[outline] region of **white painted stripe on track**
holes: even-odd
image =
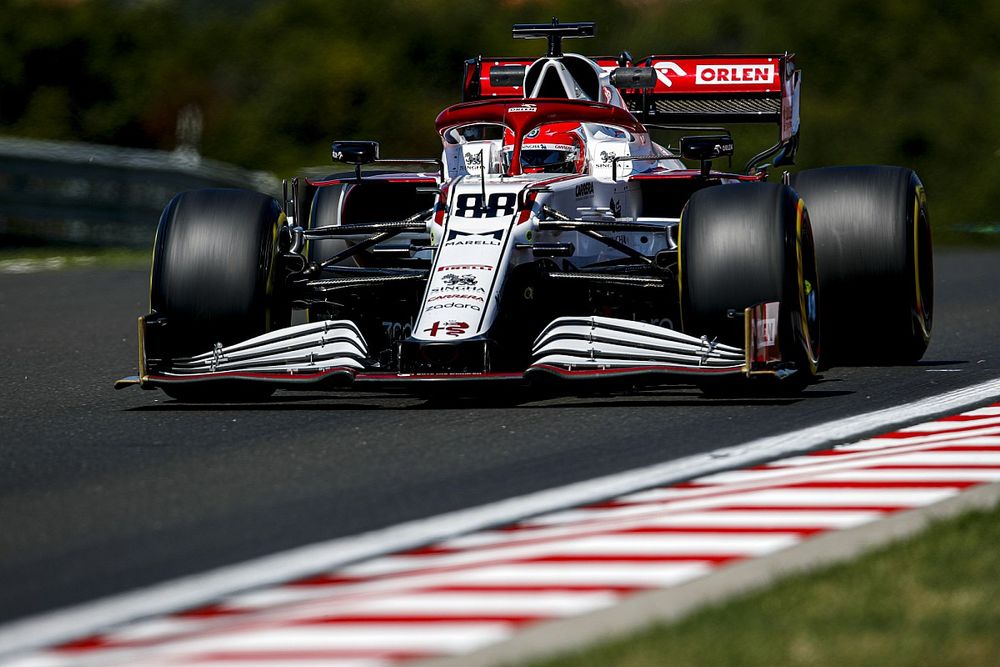
[[[245,652],[247,657],[243,659],[234,659],[233,655],[244,655],[240,652],[229,652],[224,661],[225,667],[274,667],[278,665],[285,667],[385,667],[399,663],[395,661],[386,659],[344,658],[318,657],[308,658],[298,657],[294,652],[290,653],[287,658],[282,658],[280,653],[256,660],[252,659],[253,652]],[[210,665],[218,667],[220,661],[209,656],[202,659],[187,659],[154,664],[153,667],[160,665],[164,667],[175,667],[182,664],[186,667],[196,667],[200,665]]]
[[[332,591],[323,586],[315,587],[321,594],[307,588],[299,600],[290,599],[291,603],[301,601],[308,603],[310,599],[323,598],[317,605],[332,601],[353,600],[355,596],[415,591],[443,586],[495,586],[500,590],[511,587],[545,585],[549,586],[646,587],[670,586],[706,574],[715,566],[705,561],[633,562],[498,563],[474,568],[446,570],[430,573],[403,573],[394,577],[341,584]],[[246,600],[246,596],[236,596],[232,602]],[[289,614],[282,611],[282,617],[287,618]],[[284,587],[287,591],[299,587]]]
[[[515,592],[499,590],[495,592],[416,592],[336,604],[336,613],[349,614],[357,613],[395,615],[411,615],[418,612],[445,615],[471,615],[483,613],[519,615],[565,615],[579,613],[616,603],[620,596],[604,591],[558,592],[541,591],[533,592]]]
[[[298,657],[295,652],[290,652],[286,658],[281,657],[282,653],[272,654],[267,657],[253,660],[254,652],[227,652],[227,656],[223,662],[228,667],[274,667],[278,665],[285,667],[299,666],[304,667],[385,667],[398,664],[395,660],[371,658],[335,658],[318,656],[311,658]],[[210,665],[218,667],[220,661],[211,657],[205,657],[200,660],[196,658],[159,663],[163,667],[175,667],[180,664],[186,667],[196,667],[200,665]],[[246,659],[234,659],[233,655],[245,655]]]
[[[1000,465],[1000,452],[973,452],[951,451],[916,451],[884,456],[878,456],[867,459],[868,465],[933,465],[937,466],[950,465],[974,465],[978,464],[991,465]]]
[[[510,560],[544,557],[595,554],[616,555],[626,558],[630,556],[703,555],[757,555],[788,546],[797,540],[796,535],[768,534],[710,534],[693,533],[663,536],[654,534],[625,534],[599,535],[568,539],[557,539],[526,545],[505,546],[441,556],[407,555],[383,557],[339,571],[342,575],[362,577],[383,575],[407,571],[449,567],[459,567],[501,559]]]
[[[1000,480],[1000,467],[993,469],[925,469],[895,469],[858,470],[839,472],[821,473],[815,477],[815,481],[834,481],[881,482],[906,481],[935,483],[940,482],[959,481],[983,482]]]
[[[521,522],[520,527],[534,529],[530,532],[525,531],[524,537],[528,538],[534,534],[540,534],[545,531],[554,529],[558,530],[579,531],[594,529],[606,530],[608,525],[612,523],[622,527],[632,524],[645,522],[664,515],[666,504],[655,504],[652,503],[615,507],[560,512],[565,519],[564,525],[551,525],[539,519],[532,519]],[[686,514],[692,511],[724,511],[725,506],[713,507],[711,503],[701,505],[683,506],[677,510]],[[808,509],[813,511],[828,510],[829,508],[813,507]]]
[[[495,525],[515,522],[528,516],[584,504],[743,465],[750,465],[787,454],[815,449],[881,429],[949,413],[1000,396],[1000,378],[899,406],[846,418],[705,453],[563,486],[361,534],[317,543],[67,608],[0,625],[0,656],[63,642],[132,620],[198,606],[237,592],[295,579],[371,557],[402,550]]]
[[[277,664],[287,667],[297,666],[306,667],[387,667],[398,664],[395,660],[365,659],[333,659],[318,657],[310,659],[294,657],[294,653],[286,659],[280,656],[263,658],[256,660],[251,659],[252,653],[244,660],[233,660],[230,653],[223,662],[228,667],[273,667]],[[164,663],[163,667],[176,667],[182,663],[185,667],[196,667],[200,665],[213,665],[217,667],[220,662],[216,659],[209,657],[201,661],[191,661]]]
[[[955,480],[986,481],[1000,479],[1000,465],[994,468],[977,467],[979,468],[925,469],[900,467],[894,468],[888,467],[895,462],[881,459],[866,459],[858,462],[840,466],[830,465],[821,469],[812,468],[809,478],[816,481],[853,480],[860,481]],[[702,491],[725,485],[766,482],[771,484],[786,483],[794,483],[800,476],[801,469],[794,471],[795,477],[790,477],[788,470],[759,470],[734,471],[698,479],[698,490]],[[876,469],[870,469],[872,465],[881,466]]]
[[[266,603],[259,606],[232,606],[243,612],[266,612],[251,618],[252,622],[268,621],[275,610],[274,622],[282,624],[321,617],[335,619],[344,615],[389,618],[427,614],[456,617],[474,615],[546,616],[575,614],[608,606],[620,600],[621,594],[607,590],[555,591],[541,589],[529,591],[518,591],[502,587],[464,591],[440,590],[432,587],[412,586],[410,580],[397,580],[395,587],[387,587],[379,582],[383,590],[375,591],[376,595],[337,596],[326,590],[323,595],[293,600],[294,606],[285,604],[277,611]],[[119,633],[114,633],[113,640],[119,641]]]
[[[716,510],[645,518],[643,520],[612,525],[602,525],[596,529],[607,531],[628,530],[630,525],[650,527],[694,527],[743,528],[768,525],[774,528],[807,528],[824,529],[847,528],[869,522],[881,517],[882,512],[864,511],[796,511],[792,512],[766,510],[753,512]],[[519,540],[548,539],[576,534],[594,528],[568,527],[558,527],[528,531],[518,534],[505,531],[484,531],[446,541],[440,546],[452,549],[482,548],[501,543],[506,544]]]
[[[575,615],[605,608],[620,602],[623,594],[608,590],[553,592],[537,587],[532,591],[518,591],[496,585],[492,590],[479,589],[464,592],[413,590],[404,589],[383,595],[344,600],[331,598],[284,609],[276,614],[261,614],[248,620],[252,623],[286,625],[297,622],[311,623],[320,618],[329,623],[339,623],[346,617],[351,617],[350,622],[355,624],[361,617],[373,623],[380,620],[408,623],[413,619],[432,617],[437,621],[446,622],[450,619],[467,622],[471,619],[506,621],[517,619],[528,621]]]
[[[516,628],[512,623],[501,621],[456,622],[354,623],[341,626],[323,623],[233,630],[206,634],[173,642],[169,653],[163,654],[132,648],[121,648],[102,651],[93,656],[83,654],[49,655],[40,660],[30,657],[10,663],[7,667],[80,667],[84,665],[141,665],[148,667],[155,665],[192,664],[190,658],[218,653],[244,655],[248,658],[259,652],[274,654],[286,652],[290,655],[312,652],[323,653],[322,665],[352,664],[360,659],[366,664],[391,665],[397,661],[373,656],[391,653],[383,647],[390,644],[395,652],[419,652],[432,651],[435,655],[465,653],[509,637]],[[372,653],[372,658],[357,658],[357,653]],[[276,664],[295,664],[296,660],[290,659]]]
[[[915,433],[911,436],[890,438],[878,437],[858,442],[843,450],[847,451],[884,448],[889,443],[899,446],[914,444],[935,443],[946,444],[951,441],[962,441],[970,437],[981,437],[985,440],[996,441],[1000,435],[1000,425],[978,429],[970,429],[966,431],[954,431],[940,432],[928,434],[924,433]]]
[[[267,657],[257,657],[260,653],[251,651],[226,651],[221,663],[228,667],[295,667],[389,667],[399,662],[385,658],[336,657],[335,652],[321,652],[313,657],[300,657],[299,651],[280,652],[268,652]],[[20,662],[4,667],[137,667],[133,653],[125,653],[109,662],[107,657],[101,660],[70,658],[57,661],[35,662]],[[141,667],[194,667],[208,665],[218,667],[220,661],[216,654],[207,653],[188,656],[155,657],[142,657]]]
[[[955,490],[945,489],[850,489],[826,488],[818,489],[798,488],[769,488],[758,490],[736,492],[686,500],[674,500],[656,507],[653,511],[669,508],[677,510],[706,509],[713,507],[752,507],[757,506],[780,507],[808,507],[819,509],[826,507],[879,507],[920,506],[939,501],[953,494]],[[650,512],[652,508],[642,505],[621,507],[575,509],[546,515],[524,522],[528,525],[544,526],[575,521],[587,521],[627,515],[623,510],[637,510],[641,512]]]
[[[81,667],[85,665],[124,665],[191,664],[190,658],[212,653],[241,654],[251,657],[255,652],[282,653],[323,652],[323,665],[340,665],[342,660],[357,660],[356,654],[366,652],[373,654],[391,653],[384,648],[390,644],[395,652],[416,652],[431,651],[437,655],[466,653],[507,638],[517,629],[515,625],[502,621],[381,623],[376,621],[370,623],[285,625],[278,627],[257,627],[209,633],[173,642],[168,654],[162,654],[131,648],[112,649],[98,652],[93,656],[77,654],[31,656],[9,663],[6,667]],[[373,664],[396,664],[393,659],[366,658]],[[295,664],[295,660],[290,659],[277,664]]]
[[[302,604],[301,610],[284,608],[278,612],[281,622],[286,623],[291,619],[315,616],[318,609],[328,607],[337,609],[344,605],[366,600],[365,595],[406,594],[420,595],[424,590],[442,586],[496,586],[495,593],[476,593],[488,595],[507,592],[511,588],[522,586],[636,587],[641,588],[673,586],[707,574],[714,569],[714,564],[702,561],[677,561],[673,562],[608,562],[504,563],[433,573],[407,573],[388,579],[378,579],[351,584],[340,584],[335,592],[324,586],[308,587],[281,587],[269,592],[237,595],[227,601],[227,607],[250,610],[257,608],[266,611],[271,604]],[[117,633],[108,633],[111,639],[118,640]]]
[[[174,655],[206,651],[299,650],[384,650],[387,645],[398,651],[415,650],[432,650],[436,652],[466,652],[510,635],[510,623],[500,621],[437,623],[424,623],[416,621],[411,623],[353,623],[344,625],[319,623],[266,628],[257,627],[247,630],[226,631],[176,641],[171,644],[171,651]]]
[[[226,598],[223,606],[227,609],[264,609],[277,606],[307,601],[328,596],[330,592],[323,586],[278,586],[234,595]]]
[[[899,429],[897,433],[930,433],[954,431],[959,431],[984,427],[992,425],[1000,425],[1000,417],[994,416],[985,416],[977,419],[948,421],[931,422],[923,424],[906,427]]]
[[[226,667],[315,667],[392,667],[400,664],[398,659],[387,657],[382,658],[374,657],[369,658],[353,657],[355,651],[347,651],[345,655],[338,655],[338,651],[319,651],[314,655],[303,656],[301,652],[293,650],[287,651],[267,652],[249,651],[227,650],[221,656],[212,652],[182,656],[173,660],[153,663],[151,667],[189,667],[208,666],[219,667],[220,663]]]
[[[633,562],[593,562],[583,563],[568,562],[556,563],[503,564],[430,576],[427,580],[437,579],[442,583],[469,584],[497,584],[503,586],[511,586],[537,584],[560,585],[667,587],[706,574],[714,568],[709,564],[696,562],[675,562],[655,563]]]
[[[897,445],[886,446],[886,440],[879,441],[882,446],[877,446],[873,440],[864,441],[855,445],[846,445],[838,447],[827,456],[812,456],[808,455],[794,456],[778,460],[767,465],[772,468],[817,465],[827,463],[837,463],[867,456],[890,456],[899,452],[920,451],[959,452],[970,446],[979,446],[989,448],[994,448],[1000,445],[1000,437],[986,437],[970,436],[965,438],[950,438],[944,441],[900,441]]]
[[[179,618],[172,616],[164,616],[149,619],[126,625],[113,631],[115,642],[129,642],[150,640],[178,634],[202,627],[204,623],[204,619],[193,619]]]

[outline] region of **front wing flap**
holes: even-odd
[[[145,388],[216,381],[237,382],[267,382],[285,386],[325,384],[341,385],[350,384],[355,374],[367,366],[367,344],[356,325],[348,320],[321,321],[288,327],[264,334],[230,346],[216,344],[212,350],[195,356],[171,359],[167,368],[151,368],[145,352],[145,318],[139,318],[139,376],[120,380],[115,388],[138,384]]]

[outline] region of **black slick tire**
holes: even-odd
[[[765,183],[727,185],[700,190],[691,197],[681,216],[678,280],[683,331],[694,336],[703,336],[740,347],[745,345],[744,309],[758,303],[776,301],[780,303],[778,338],[783,356],[796,367],[793,377],[776,384],[777,392],[799,391],[815,378],[819,361],[818,281],[808,214],[796,193],[784,185]],[[709,391],[720,387],[749,387],[749,382],[699,383],[707,393],[729,393]]]
[[[823,285],[824,356],[832,364],[889,364],[917,362],[923,355],[930,341],[933,312],[933,263],[930,224],[923,185],[913,170],[888,166],[851,166],[806,170],[791,176],[791,185],[806,202],[813,227],[819,271]]]
[[[277,230],[283,215],[277,200],[259,193],[232,189],[207,189],[184,192],[174,197],[165,208],[159,221],[154,248],[150,287],[150,310],[166,323],[157,348],[149,350],[151,355],[167,360],[210,351],[215,344],[229,345],[289,324],[290,314],[276,293],[275,274]],[[237,384],[215,381],[204,384],[166,388],[168,395],[183,400],[243,400],[265,397],[274,391],[266,384]]]

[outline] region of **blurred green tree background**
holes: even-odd
[[[334,138],[381,139],[385,156],[429,156],[440,150],[431,122],[440,109],[459,100],[463,59],[477,55],[537,55],[544,44],[510,39],[510,25],[516,22],[595,20],[598,37],[567,45],[586,54],[616,54],[624,49],[639,57],[653,53],[794,52],[803,71],[802,139],[798,166],[879,163],[915,167],[927,184],[936,226],[997,223],[993,194],[1000,173],[1000,3],[995,0],[830,0],[820,3],[771,0],[738,3],[725,0],[496,0],[489,2],[438,0],[386,0],[376,3],[318,0],[258,1],[254,0],[4,0],[0,5],[0,134],[172,150],[178,143],[178,116],[195,109],[204,124],[199,148],[205,156],[287,176],[306,166],[328,163],[329,141]]]

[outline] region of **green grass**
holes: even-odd
[[[970,666],[1000,664],[1000,509],[969,514],[934,525],[914,538],[888,546],[852,562],[789,578],[765,590],[705,609],[671,625],[657,626],[629,637],[536,665],[540,667],[590,666],[623,667],[734,665],[750,667],[843,665],[888,667],[905,665]]]
[[[0,248],[0,273],[17,273],[90,267],[113,268],[148,268],[150,261],[150,251],[120,248],[96,248],[65,246],[34,246],[26,247]]]

